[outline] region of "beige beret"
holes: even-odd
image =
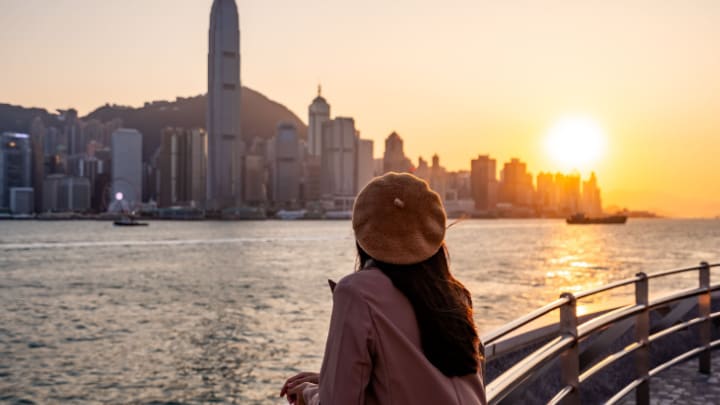
[[[401,265],[419,263],[433,256],[442,245],[445,233],[446,215],[439,195],[430,189],[426,182],[411,174],[391,172],[370,181],[356,198],[353,210],[352,222],[355,236],[360,247],[374,259],[382,262]]]

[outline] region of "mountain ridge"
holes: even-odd
[[[143,160],[148,161],[150,157],[160,145],[161,130],[168,126],[191,128],[206,128],[207,94],[188,97],[178,97],[173,101],[164,100],[147,102],[141,107],[134,107],[111,104],[102,105],[80,119],[86,121],[95,119],[104,122],[120,119],[124,127],[135,128],[143,134]],[[307,126],[299,117],[282,104],[272,100],[259,92],[243,86],[241,94],[241,134],[244,139],[260,138],[268,139],[275,135],[277,125],[281,122],[288,122],[296,125],[300,139],[307,139]],[[56,115],[43,108],[28,108],[20,106],[0,103],[0,131],[28,132],[32,121],[36,117],[40,117],[45,126],[61,127],[62,123]]]

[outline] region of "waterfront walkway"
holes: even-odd
[[[720,404],[720,351],[716,350],[712,354],[712,375],[705,375],[698,372],[698,359],[693,359],[671,368],[651,379],[650,388],[651,404],[664,405],[676,404],[703,405]],[[623,405],[635,405],[635,393],[633,392],[620,402]]]

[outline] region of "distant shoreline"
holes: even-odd
[[[350,221],[350,218],[315,218],[283,219],[274,217],[262,218],[171,218],[143,217],[135,217],[135,219],[143,221],[162,222],[170,221],[185,222],[241,222],[252,221],[256,222],[261,221],[286,222]],[[118,216],[76,215],[65,217],[52,217],[48,218],[0,216],[0,222],[7,221],[24,221],[47,222],[72,221],[89,221],[112,222],[122,218]],[[543,220],[564,221],[565,217],[516,217],[462,216],[448,216],[448,220],[486,220],[490,221],[503,220]],[[714,217],[665,217],[657,216],[655,217],[628,217],[632,220],[645,219],[651,220],[658,219],[687,220],[720,220],[720,218]]]

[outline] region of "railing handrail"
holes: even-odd
[[[513,320],[487,333],[481,337],[485,345],[491,344],[503,337],[516,331],[520,328],[537,319],[557,309],[568,301],[566,298],[560,298],[527,314]],[[586,298],[596,294],[627,286],[636,282],[640,278],[637,276],[623,279],[590,290],[582,291],[572,295],[578,300]],[[647,279],[656,279],[662,277],[674,275],[685,272],[699,270],[702,265],[692,267],[680,268],[657,272],[647,274]],[[707,265],[711,269],[720,266],[720,262]]]
[[[590,296],[605,292],[614,289],[627,286],[633,284],[641,278],[637,276],[630,278],[628,278],[611,283],[590,290],[584,291],[574,295],[578,300],[586,298]]]
[[[482,337],[482,339],[485,344],[489,344],[513,332],[535,320],[536,320],[549,313],[560,308],[560,307],[568,302],[569,298],[565,297],[562,297],[521,317],[514,320],[495,330],[490,332]]]
[[[635,389],[637,404],[649,404],[649,379],[661,371],[689,358],[700,357],[700,372],[710,373],[710,350],[720,347],[720,340],[711,341],[711,322],[720,316],[720,312],[711,313],[711,293],[720,290],[720,283],[710,284],[710,269],[720,267],[720,263],[711,264],[703,262],[696,266],[673,269],[647,274],[643,273],[576,294],[565,293],[558,299],[545,305],[490,332],[482,337],[487,352],[495,353],[500,340],[518,331],[528,324],[556,310],[560,312],[559,329],[544,345],[523,358],[487,385],[488,403],[494,404],[530,384],[555,359],[560,358],[563,386],[549,402],[579,403],[579,390],[581,384],[602,369],[631,354],[635,359],[637,377],[628,385],[615,393],[609,402],[615,402]],[[617,325],[614,333],[624,333],[630,320],[635,323],[635,341],[621,350],[608,355],[584,371],[579,369],[579,341],[587,338],[591,335]],[[576,301],[597,294],[628,286],[635,285],[635,304],[620,307],[581,323],[577,322]],[[700,345],[650,370],[648,343],[685,329],[689,326],[697,326]],[[650,301],[648,281],[691,271],[699,273],[699,286],[670,293]],[[671,325],[681,316],[686,316],[689,303],[676,306],[672,312],[677,312],[680,316],[663,319],[663,328],[650,333],[649,311],[665,306],[697,297],[698,316],[676,325]],[[610,348],[609,337],[592,344],[605,349]]]

